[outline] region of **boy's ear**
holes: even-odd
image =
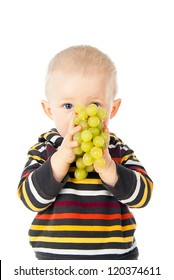
[[[51,107],[48,101],[44,100],[42,100],[41,103],[43,109],[46,115],[51,119],[53,119],[51,108]]]
[[[111,114],[110,115],[110,119],[112,119],[116,114],[119,108],[121,103],[121,99],[117,99],[115,100],[114,101],[112,107]]]

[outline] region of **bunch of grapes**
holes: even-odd
[[[105,161],[102,156],[104,148],[105,149],[109,139],[108,133],[104,132],[103,119],[107,117],[107,113],[104,108],[98,107],[94,104],[90,104],[87,108],[80,104],[75,106],[74,110],[76,113],[73,120],[75,125],[80,125],[82,128],[81,132],[74,133],[73,140],[78,142],[79,146],[73,149],[73,150],[76,155],[76,167],[74,175],[77,180],[80,180],[86,178],[88,174],[88,172],[92,172],[94,170],[93,166],[94,162],[96,166],[100,168],[104,167]]]

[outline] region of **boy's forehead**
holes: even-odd
[[[75,81],[78,80],[82,80],[86,79],[90,81],[92,78],[95,79],[101,80],[102,79],[106,81],[108,78],[109,77],[105,73],[98,71],[95,69],[91,69],[91,71],[88,71],[84,73],[83,72],[79,72],[75,70],[73,71],[69,71],[57,70],[49,74],[48,77],[47,82],[52,83],[60,83],[65,81],[66,80],[70,80],[70,79]]]
[[[66,95],[66,98],[71,98],[73,93],[74,96],[75,94],[79,92],[89,95],[95,95],[96,98],[100,93],[101,95],[101,91],[105,91],[107,84],[107,79],[102,75],[96,72],[94,76],[94,73],[90,73],[85,75],[81,75],[78,73],[65,73],[61,71],[55,71],[55,72],[51,74],[47,87],[47,91],[49,96],[53,94],[57,96],[62,97],[62,95]]]

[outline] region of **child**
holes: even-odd
[[[122,100],[114,98],[117,90],[116,79],[116,68],[108,56],[97,49],[90,46],[75,46],[64,50],[56,55],[49,64],[45,88],[47,100],[42,100],[42,105],[45,112],[55,123],[55,128],[40,136],[37,144],[31,147],[28,153],[28,158],[18,188],[19,195],[25,206],[38,213],[35,218],[29,230],[30,243],[34,249],[37,259],[47,260],[62,259],[121,259],[126,260],[138,259],[138,251],[134,235],[136,224],[134,217],[127,207],[145,207],[150,200],[153,183],[131,149],[120,140],[115,134],[111,133],[109,145],[104,152],[105,165],[102,169],[94,166],[95,171],[89,173],[87,178],[79,181],[74,178],[75,162],[75,156],[73,148],[78,146],[78,142],[73,140],[73,135],[81,130],[81,126],[73,125],[74,105],[81,104],[87,106],[92,103],[102,107],[107,111],[107,118],[105,122],[106,131],[109,120],[115,116]]]

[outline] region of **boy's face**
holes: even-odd
[[[48,85],[48,101],[42,101],[42,103],[44,110],[49,117],[54,120],[56,128],[62,137],[64,137],[68,130],[70,119],[71,119],[73,110],[75,105],[80,104],[84,105],[86,108],[89,104],[94,103],[102,107],[107,111],[108,115],[106,123],[108,124],[108,120],[113,117],[116,113],[120,104],[120,100],[114,100],[113,96],[111,92],[105,77],[102,75],[97,74],[89,75],[85,76],[76,74],[71,75],[65,74],[59,71],[60,72],[54,72],[51,76]]]

